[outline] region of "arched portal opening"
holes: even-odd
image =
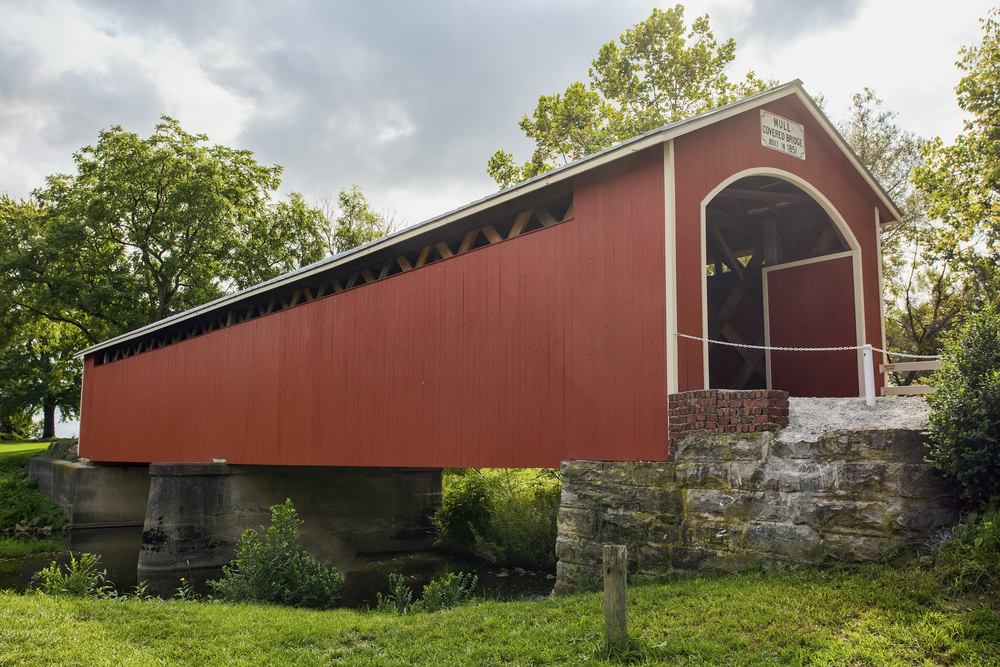
[[[816,199],[793,183],[773,175],[751,175],[730,183],[706,204],[705,213],[708,339],[738,344],[765,345],[766,334],[765,292],[767,288],[763,275],[767,269],[786,264],[792,265],[850,250],[851,245],[839,227]],[[768,387],[768,357],[763,350],[711,344],[708,351],[709,387],[724,389],[763,389]]]

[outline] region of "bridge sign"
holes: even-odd
[[[764,146],[800,159],[805,160],[804,133],[804,126],[761,109],[760,113],[761,119],[761,142]]]

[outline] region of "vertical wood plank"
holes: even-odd
[[[605,639],[608,646],[622,646],[628,639],[627,604],[627,547],[620,545],[603,545]]]

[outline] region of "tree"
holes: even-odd
[[[1000,260],[1000,129],[1000,25],[996,22],[997,11],[993,10],[982,22],[985,33],[981,45],[961,49],[958,66],[965,74],[956,89],[959,106],[973,117],[965,123],[964,131],[951,146],[946,146],[938,136],[923,147],[924,164],[915,170],[914,181],[928,199],[930,216],[942,222],[941,232],[936,239],[935,252],[952,266],[959,266],[965,274],[975,279],[970,287],[976,303],[996,302],[1000,284],[997,265]]]
[[[64,416],[78,413],[81,365],[72,359],[72,352],[224,295],[228,291],[247,287],[323,258],[328,231],[325,217],[293,192],[287,202],[272,199],[280,183],[281,167],[259,165],[250,151],[205,145],[208,137],[185,133],[177,121],[165,116],[148,140],[117,127],[99,133],[98,142],[74,154],[77,174],[48,176],[45,187],[35,191],[31,200],[16,202],[0,194],[0,306],[5,314],[0,326],[0,423],[22,430],[23,415],[43,411],[45,436],[53,436],[53,413],[57,407]]]
[[[0,255],[0,276],[17,307],[78,328],[90,344],[117,335],[221,296],[229,289],[243,287],[322,257],[322,216],[309,212],[300,196],[293,195],[291,203],[272,204],[272,194],[280,182],[281,167],[259,165],[250,151],[203,145],[208,137],[185,133],[174,119],[164,116],[148,140],[117,127],[101,132],[97,144],[74,154],[78,174],[48,176],[46,187],[34,192],[34,211],[5,216],[4,247]]]
[[[330,254],[337,254],[383,237],[395,230],[397,225],[393,211],[377,211],[357,185],[352,185],[350,189],[340,189],[335,206],[327,197],[323,202],[322,206],[329,224],[328,246]]]
[[[541,96],[532,116],[524,116],[518,126],[537,144],[532,158],[521,167],[516,166],[513,155],[502,150],[493,154],[486,169],[502,189],[551,169],[560,161],[565,164],[645,132],[708,110],[764,89],[767,85],[751,72],[739,83],[730,82],[725,72],[735,56],[736,43],[732,38],[719,45],[711,31],[707,14],[696,19],[688,29],[684,22],[684,7],[678,5],[666,10],[654,9],[649,18],[626,31],[616,43],[612,41],[601,48],[589,71],[590,86],[575,81],[562,95]]]
[[[876,178],[899,208],[902,218],[898,223],[881,228],[883,283],[886,307],[886,335],[888,348],[912,354],[931,355],[939,353],[954,330],[963,320],[969,306],[966,276],[935,253],[939,228],[928,219],[926,194],[914,186],[910,176],[923,162],[923,148],[927,141],[895,125],[896,113],[884,108],[875,91],[866,88],[853,96],[849,114],[839,125],[839,129],[861,161]],[[898,384],[911,384],[918,374],[911,372],[893,377]]]
[[[27,416],[29,420],[39,406],[43,415],[41,438],[55,438],[55,410],[59,410],[63,418],[73,418],[79,415],[82,363],[72,357],[81,345],[81,333],[70,325],[54,322],[16,309],[0,315],[0,409],[0,416],[12,423]],[[25,427],[21,424],[22,436]]]

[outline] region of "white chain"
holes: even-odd
[[[799,347],[762,346],[758,345],[734,343],[727,341],[710,340],[706,338],[689,335],[677,332],[676,336],[699,341],[706,341],[711,344],[725,345],[728,346],[763,350],[786,351],[804,351],[808,352],[821,351],[848,351],[861,349],[865,346],[818,347],[820,348]],[[883,349],[872,347],[873,351],[904,357],[922,359],[938,359],[941,355],[917,355],[899,352],[883,350]]]

